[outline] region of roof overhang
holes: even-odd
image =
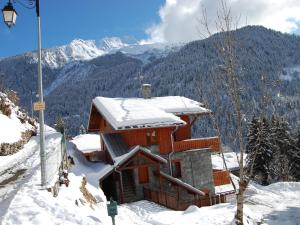
[[[113,158],[113,162],[114,164],[109,167],[102,175],[102,176],[98,178],[101,180],[106,177],[114,171],[121,167],[124,164],[127,162],[137,154],[140,152],[142,153],[151,159],[162,164],[167,164],[167,160],[160,156],[152,153],[150,150],[141,146],[135,146],[127,153],[121,156]]]

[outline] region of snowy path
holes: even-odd
[[[39,163],[37,157],[39,156],[38,152],[39,148],[38,143],[38,137],[32,137],[30,141],[24,146],[24,148],[17,153],[11,156],[3,157],[1,159],[1,169],[2,169],[0,177],[0,183],[2,183],[2,186],[0,186],[0,207],[1,209],[0,214],[0,222],[2,217],[5,213],[13,197],[20,188],[21,188],[22,184],[28,181],[33,170],[33,165]],[[19,170],[26,170],[22,175],[18,176],[15,180],[11,180],[11,182],[4,182],[10,180],[10,178],[14,176]]]
[[[5,156],[0,158],[1,169],[0,176],[0,222],[7,211],[14,197],[17,193],[24,185],[25,183],[29,182],[35,172],[39,169],[40,165],[39,142],[39,136],[33,136],[27,144],[25,144],[22,150],[13,155],[9,156]],[[46,148],[50,148],[53,144],[52,139],[59,137],[57,134],[50,130],[45,133]]]

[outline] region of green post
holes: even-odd
[[[110,203],[108,205],[107,203],[107,208],[108,216],[111,216],[112,220],[112,224],[115,225],[115,216],[118,214],[117,209],[117,202],[113,200],[112,196],[110,199]]]

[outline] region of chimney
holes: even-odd
[[[142,95],[144,99],[150,99],[151,97],[151,84],[142,84]]]

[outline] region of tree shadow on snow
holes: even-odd
[[[300,206],[298,207],[294,207],[294,206],[292,207],[287,207],[285,210],[281,211],[274,211],[266,216],[265,218],[264,216],[264,222],[268,224],[277,225],[300,225]]]

